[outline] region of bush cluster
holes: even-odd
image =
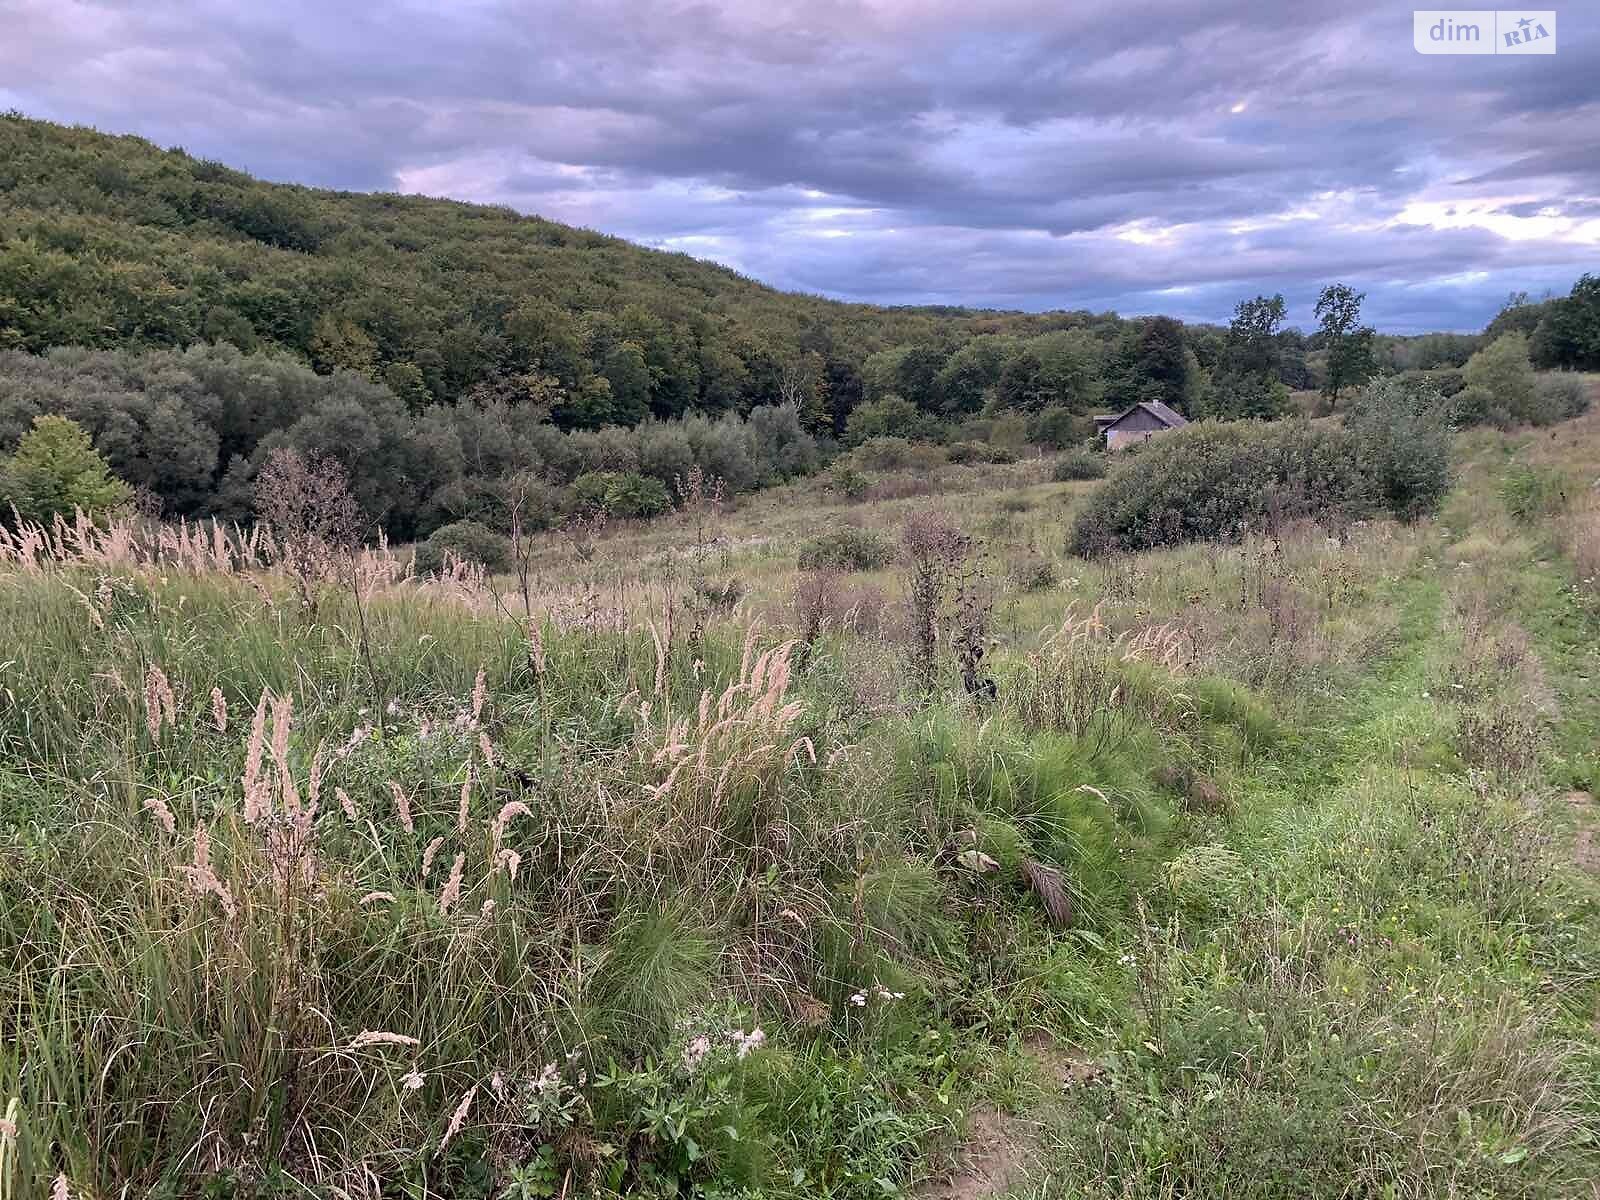
[[[1064,453],[1053,462],[1051,469],[1051,477],[1054,482],[1069,482],[1103,478],[1107,473],[1106,456],[1084,449],[1075,449]]]
[[[418,575],[437,574],[450,566],[453,559],[484,567],[493,573],[509,569],[511,557],[508,539],[477,521],[464,520],[439,528],[415,548],[414,569]]]
[[[1301,422],[1197,424],[1153,441],[1139,457],[1125,463],[1093,494],[1074,522],[1068,546],[1075,555],[1098,556],[1197,541],[1238,539],[1247,531],[1298,516],[1355,518],[1382,508],[1408,520],[1435,509],[1448,487],[1450,430],[1436,393],[1419,396],[1391,383],[1382,391],[1383,402],[1366,404],[1340,429]]]
[[[874,532],[850,526],[843,526],[809,540],[802,546],[798,556],[798,566],[805,570],[832,569],[844,571],[863,571],[877,569],[893,561],[897,549],[892,541]]]

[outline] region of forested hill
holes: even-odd
[[[0,347],[40,351],[57,346],[131,349],[226,341],[246,351],[283,349],[325,373],[346,366],[386,384],[416,409],[430,400],[454,401],[476,390],[549,403],[558,425],[587,427],[828,396],[836,410],[846,410],[860,394],[860,369],[871,353],[902,344],[960,341],[977,333],[1035,334],[1085,322],[1087,314],[1029,315],[847,304],[773,290],[717,265],[495,207],[410,196],[340,192],[264,183],[233,169],[140,140],[7,115],[0,119]]]

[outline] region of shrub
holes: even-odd
[[[1028,592],[1048,590],[1056,585],[1057,575],[1054,560],[1044,555],[1030,551],[1013,561],[1010,567],[1010,577],[1019,591]]]
[[[640,475],[634,472],[590,472],[576,478],[569,490],[569,505],[576,513],[585,514],[604,513],[609,516],[628,518],[643,518],[656,516],[671,510],[671,500],[666,487],[660,480]]]
[[[629,472],[614,476],[607,489],[605,500],[606,509],[610,515],[626,518],[646,518],[660,515],[672,509],[671,500],[666,487],[660,480]]]
[[[1103,478],[1107,472],[1105,456],[1086,450],[1078,449],[1067,452],[1055,460],[1051,468],[1051,479],[1056,482],[1066,482],[1088,480]]]
[[[949,462],[959,464],[1007,464],[1017,462],[1017,452],[1008,446],[994,445],[979,441],[957,441],[947,447],[946,454]]]
[[[415,548],[414,569],[418,575],[435,574],[447,567],[449,556],[480,565],[493,572],[506,570],[510,563],[509,540],[479,522],[464,520],[441,527]]]
[[[1087,557],[1196,541],[1239,538],[1246,530],[1291,517],[1340,510],[1359,512],[1370,504],[1369,485],[1358,459],[1355,439],[1344,431],[1297,422],[1196,424],[1155,439],[1136,460],[1126,462],[1094,492],[1075,520],[1069,543],[1070,551]]]
[[[1501,498],[1510,514],[1524,520],[1555,514],[1563,510],[1567,503],[1567,480],[1561,472],[1528,465],[1517,465],[1510,470],[1501,482],[1500,491]]]
[[[932,440],[942,435],[942,428],[936,419],[919,411],[915,405],[899,396],[889,395],[877,400],[857,405],[850,413],[846,423],[844,438],[846,443],[853,446],[878,437],[889,437]]]
[[[1031,443],[1053,449],[1065,449],[1083,441],[1094,433],[1092,422],[1060,406],[1051,406],[1032,414],[1028,421],[1028,439]]]
[[[847,501],[859,501],[865,498],[871,483],[870,479],[860,471],[846,463],[842,463],[835,466],[823,479],[823,490],[836,494]]]
[[[842,571],[858,571],[871,570],[887,565],[895,557],[895,547],[891,541],[874,532],[850,526],[844,526],[807,541],[800,549],[797,565],[804,570],[818,570],[830,568]]]
[[[1590,406],[1590,396],[1582,381],[1569,375],[1555,375],[1541,380],[1537,386],[1537,394],[1540,410],[1548,414],[1552,422],[1574,418],[1586,412]]]
[[[947,453],[943,448],[924,443],[915,443],[903,437],[875,437],[856,447],[850,456],[851,463],[859,468],[871,470],[887,470],[906,469],[927,470],[947,462]]]
[[[0,520],[9,516],[13,507],[23,520],[49,524],[57,515],[70,518],[79,508],[92,517],[119,508],[131,499],[130,487],[112,475],[107,464],[94,447],[86,431],[74,421],[53,414],[35,417],[30,430],[20,440],[14,455],[0,463]]]
[[[1450,454],[1452,435],[1451,405],[1429,384],[1408,388],[1392,377],[1383,377],[1371,383],[1347,419],[1346,428],[1355,446],[1357,461],[1367,478],[1370,500],[1405,521],[1436,511],[1451,483]]]
[[[1457,397],[1456,416],[1461,423],[1489,423],[1503,428],[1522,423],[1544,424],[1553,419],[1541,411],[1526,335],[1508,332],[1472,355],[1462,372],[1466,386]]]

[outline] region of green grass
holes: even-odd
[[[877,588],[878,617],[827,622],[811,646],[796,646],[794,533],[821,528],[823,510],[792,491],[720,518],[727,551],[696,561],[689,529],[626,532],[583,562],[543,544],[534,601],[538,644],[481,589],[385,588],[358,610],[332,585],[309,620],[282,581],[113,562],[0,573],[0,617],[13,637],[0,665],[0,1089],[18,1134],[0,1133],[0,1200],[42,1194],[64,1172],[75,1195],[885,1197],[945,1168],[977,1105],[1007,1109],[1034,1150],[1017,1193],[1042,1196],[1568,1196],[1600,1169],[1598,888],[1569,865],[1567,788],[1595,784],[1596,609],[1565,559],[1558,515],[1513,516],[1500,492],[1517,444],[1484,432],[1463,441],[1461,482],[1437,525],[1368,524],[1336,537],[1309,524],[1231,547],[1178,547],[1103,566],[1060,556],[1065,521],[1086,486],[1031,483],[1025,465],[976,471],[958,512],[977,544],[967,585],[994,588],[983,671],[997,682],[992,704],[964,695],[947,641],[968,610],[946,605],[939,679],[925,692],[908,673],[897,565],[851,577],[852,612]],[[269,705],[262,762],[276,817],[245,819],[251,717],[263,689],[295,698],[278,757]],[[1039,1085],[1028,1064],[1040,1038],[1099,1065],[1065,1095]],[[688,601],[700,570],[747,585],[738,610],[700,620]],[[851,510],[883,539],[924,502],[884,501]],[[1026,554],[1048,559],[1055,582],[1025,588],[1004,565]],[[1570,470],[1599,443],[1582,424],[1546,468]],[[288,817],[285,777],[306,806],[315,763],[321,805],[314,819]],[[215,888],[195,866],[196,828],[206,828]],[[173,690],[169,724],[154,666]],[[230,714],[216,729],[212,687]]]

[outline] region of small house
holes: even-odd
[[[1124,449],[1131,445],[1144,443],[1157,434],[1185,426],[1188,422],[1183,416],[1161,401],[1138,402],[1120,413],[1094,416],[1097,433],[1104,437],[1108,450]]]

